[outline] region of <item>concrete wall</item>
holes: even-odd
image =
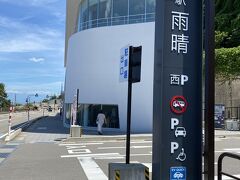
[[[127,108],[127,82],[119,83],[120,51],[121,48],[127,45],[137,46],[142,45],[142,58],[141,81],[140,83],[133,84],[132,109],[132,130],[136,132],[152,132],[152,126],[153,76],[154,50],[154,29],[155,25],[154,21],[149,23],[146,23],[95,28],[79,32],[71,36],[68,42],[67,62],[66,71],[65,94],[65,103],[72,103],[73,97],[78,87],[80,91],[79,103],[86,104],[117,104],[119,108],[120,128],[122,130],[126,130]]]
[[[226,107],[230,107],[231,106],[231,102],[230,93],[231,92],[230,87],[228,83],[229,82],[224,83],[220,82],[216,82],[215,87],[215,103],[218,104],[225,104]],[[234,81],[233,81],[231,86],[232,88],[232,106],[235,107],[239,107],[240,105],[240,80],[236,80]]]

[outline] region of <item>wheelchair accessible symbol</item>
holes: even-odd
[[[181,161],[182,162],[186,160],[186,155],[184,151],[184,149],[183,147],[180,153],[176,159],[177,160]]]
[[[172,111],[177,114],[182,114],[186,111],[187,107],[187,102],[185,98],[186,97],[180,96],[175,96],[171,99],[170,106]]]

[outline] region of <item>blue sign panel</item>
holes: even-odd
[[[186,180],[186,168],[184,167],[171,167],[170,172],[170,180]]]
[[[120,54],[120,68],[119,81],[121,82],[128,81],[128,77],[129,65],[129,46],[122,48]]]

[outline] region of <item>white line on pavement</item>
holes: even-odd
[[[70,143],[68,144],[59,144],[59,146],[80,146],[93,145],[99,145],[104,143]]]
[[[226,148],[228,149],[223,149],[226,151],[240,151],[240,148]]]
[[[122,147],[100,147],[97,149],[103,149],[101,150],[106,149],[123,149],[127,147],[123,146],[120,146]],[[150,148],[153,146],[131,146],[131,148],[135,149],[146,148]]]
[[[86,157],[82,158],[78,158],[79,162],[81,165],[88,179],[89,180],[108,180],[108,178],[97,164],[91,157]]]
[[[6,121],[10,119],[3,119],[1,120],[0,121],[1,122]]]
[[[113,159],[113,160],[116,159],[123,159],[126,158],[122,156],[118,157],[114,156],[110,157],[112,156],[108,157],[104,156],[102,157],[94,157],[94,159],[100,160]]]
[[[215,151],[215,153],[221,153],[228,152],[230,151],[222,150],[220,151]],[[240,153],[240,151],[231,151],[229,152],[236,153]]]
[[[86,154],[72,155],[62,155],[61,158],[67,158],[70,157],[68,158],[73,157],[97,157],[110,156],[114,156],[118,157],[121,155],[118,153],[100,153],[98,154]]]
[[[222,180],[232,180],[232,178],[226,176],[222,176]],[[240,178],[240,175],[232,175],[239,178]],[[218,178],[219,177],[215,176],[215,180],[218,180]]]

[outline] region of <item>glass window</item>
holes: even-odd
[[[144,22],[145,14],[145,0],[129,0],[129,23],[139,23]]]
[[[89,28],[92,28],[97,27],[98,10],[98,0],[89,0]]]
[[[154,0],[146,0],[146,21],[150,22],[155,21],[155,11],[156,1]]]
[[[110,23],[111,17],[110,19],[111,15],[111,0],[100,0],[99,5],[99,15],[98,26],[106,26],[111,25]]]
[[[128,0],[113,0],[113,12],[112,25],[114,25],[127,24],[128,22]]]
[[[119,128],[119,121],[118,106],[116,105],[111,105],[93,104],[81,104],[78,108],[78,122],[81,126],[90,127],[95,127],[97,126],[96,121],[98,113],[102,110],[106,117],[106,121],[103,127],[110,128]]]
[[[65,122],[66,124],[70,124],[71,118],[71,104],[65,104],[65,110],[64,108],[65,114]]]
[[[79,14],[81,14],[80,17],[80,29],[83,30],[88,28],[87,24],[88,20],[88,0],[83,0],[80,6],[81,6],[81,11],[80,9],[81,13]]]

